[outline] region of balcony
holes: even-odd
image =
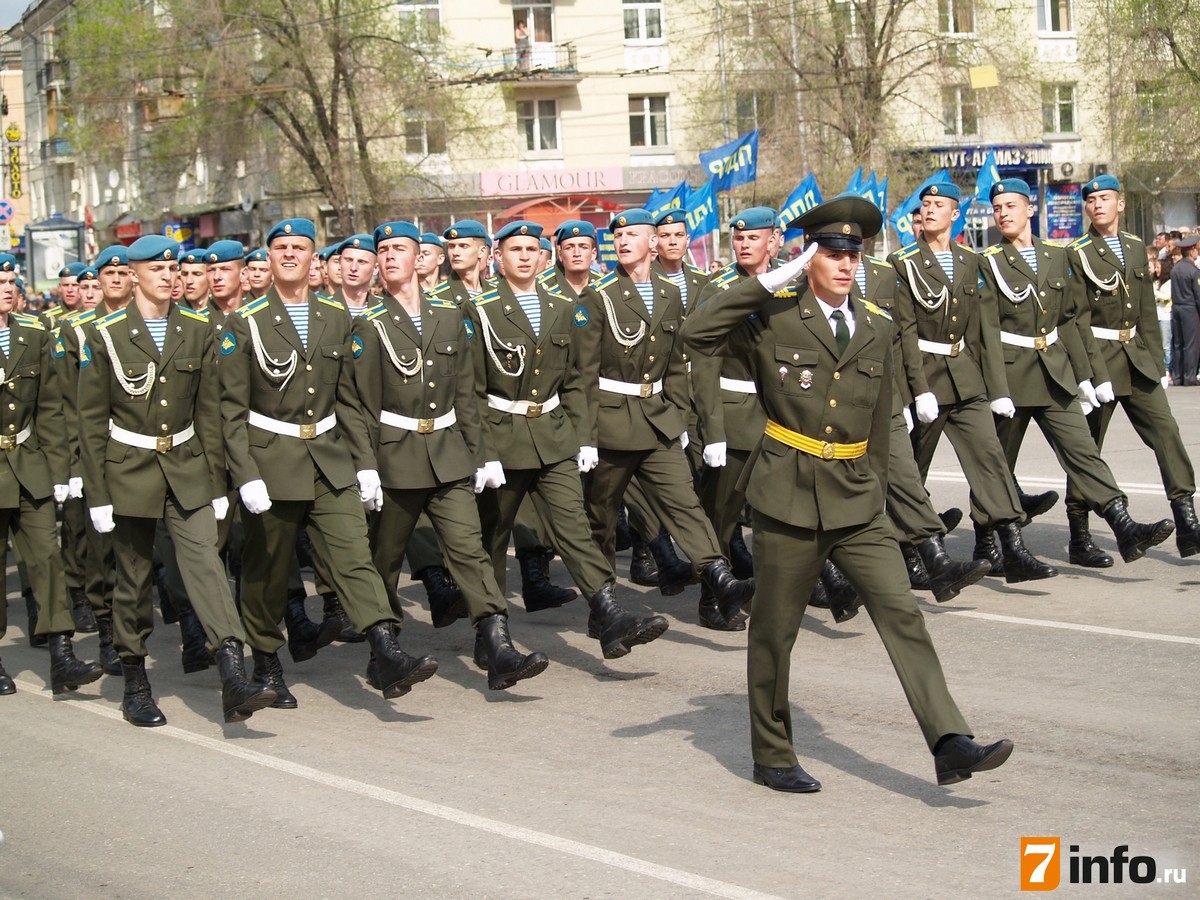
[[[69,139],[62,137],[55,137],[41,142],[41,158],[43,162],[53,162],[61,164],[74,162],[74,151]]]
[[[521,82],[523,87],[571,85],[579,83],[582,79],[577,69],[576,50],[574,44],[558,44],[550,42],[535,42],[524,48],[507,47],[501,52],[492,51],[483,59],[476,61],[476,73],[469,79],[471,83],[488,82]]]
[[[49,61],[36,70],[36,87],[39,92],[47,91],[62,85],[65,79],[65,65],[60,61]]]

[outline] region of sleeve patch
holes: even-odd
[[[355,359],[360,358],[364,350],[364,345],[360,336],[356,335],[353,336],[351,344],[352,348],[352,354]]]
[[[80,357],[79,366],[81,369],[87,367],[91,362],[92,355],[89,347],[86,344],[80,348]]]
[[[475,329],[473,323],[469,320],[464,320],[464,324],[465,330],[468,340],[472,340],[475,335]]]
[[[229,355],[233,353],[237,346],[237,342],[236,335],[229,331],[225,331],[220,338],[219,349],[221,355]]]
[[[574,324],[578,327],[584,327],[589,324],[590,318],[587,309],[583,306],[578,306],[573,316]]]

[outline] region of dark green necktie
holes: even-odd
[[[839,350],[839,354],[844,353],[850,341],[850,333],[842,309],[836,309],[829,315],[835,322],[835,337]]]

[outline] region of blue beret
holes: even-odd
[[[736,230],[775,229],[778,225],[778,212],[770,207],[760,206],[746,209],[736,215],[730,222],[730,228]]]
[[[268,252],[266,248],[257,248],[243,255],[243,263],[258,262],[268,262]]]
[[[949,181],[940,181],[923,187],[919,194],[919,198],[923,200],[928,195],[944,197],[957,201],[961,200],[961,190],[957,185]]]
[[[519,220],[507,224],[496,233],[495,238],[497,243],[514,236],[525,236],[540,239],[542,235],[542,226],[531,221]]]
[[[128,254],[125,246],[118,244],[104,248],[98,255],[94,264],[98,270],[102,269],[109,266],[124,266],[128,264]]]
[[[16,258],[12,254],[6,253],[0,253],[0,271],[6,272],[15,271],[17,264]],[[19,282],[22,280],[18,278],[17,281]]]
[[[178,243],[164,236],[156,235],[147,235],[137,239],[128,249],[127,253],[129,262],[142,262],[179,259],[180,249]]]
[[[17,289],[21,294],[25,294],[26,290],[25,282],[23,278],[17,277],[15,281]],[[4,262],[0,261],[0,266],[2,266]],[[9,254],[3,254],[6,255],[11,255]]]
[[[204,254],[203,261],[207,263],[220,263],[242,261],[245,254],[245,249],[241,242],[233,240],[222,240],[213,243]]]
[[[444,243],[441,237],[434,233],[430,232],[426,232],[420,234],[419,242],[422,244],[429,244],[444,249]]]
[[[994,183],[989,192],[989,200],[994,200],[998,195],[1006,193],[1016,193],[1020,194],[1028,199],[1032,199],[1032,194],[1030,186],[1022,178],[1006,178]]]
[[[488,247],[492,247],[492,240],[486,229],[479,221],[465,219],[457,222],[443,232],[443,239],[450,240],[468,238],[479,238],[485,240]]]
[[[1120,192],[1121,188],[1120,181],[1114,176],[1110,174],[1104,174],[1096,177],[1085,183],[1082,189],[1082,193],[1084,200],[1093,192],[1110,190]]]
[[[179,260],[181,264],[193,264],[202,265],[206,263],[206,249],[197,247],[190,250],[182,251]]]
[[[360,233],[351,236],[343,241],[339,246],[339,252],[343,252],[348,249],[355,249],[374,254],[376,251],[376,244],[373,235],[364,233]]]
[[[335,247],[335,245],[328,245],[316,253],[317,257],[322,261],[327,261]]]
[[[88,280],[98,280],[98,269],[94,266],[85,266],[77,277],[80,282]]]
[[[401,221],[394,221],[381,224],[375,228],[373,236],[375,247],[377,248],[387,241],[402,238],[407,238],[418,244],[421,244],[421,234],[415,225],[409,222]]]
[[[552,253],[553,251],[553,246],[549,238],[542,236],[539,241],[541,250]]]
[[[58,273],[58,278],[64,278],[77,277],[79,273],[86,265],[81,262],[72,262],[62,267]]]
[[[636,208],[623,211],[614,216],[609,225],[610,230],[622,227],[638,225],[649,225],[653,226],[655,223],[653,218],[649,212],[641,208]]]
[[[682,208],[673,208],[663,212],[657,216],[654,222],[656,227],[665,225],[680,224],[686,224],[686,210]]]
[[[591,223],[581,220],[569,220],[560,224],[555,232],[555,242],[560,243],[575,238],[589,238],[596,241],[596,229]]]
[[[267,235],[266,243],[268,247],[277,237],[305,237],[315,242],[316,233],[314,224],[311,219],[301,218],[289,218],[276,223],[270,230]]]

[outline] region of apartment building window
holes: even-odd
[[[518,101],[517,108],[519,129],[523,137],[523,150],[528,153],[544,153],[558,151],[560,145],[557,101],[552,99]]]
[[[757,128],[764,132],[769,131],[775,116],[775,93],[752,91],[750,92],[738,92],[735,96],[735,121],[737,134],[744,134]]]
[[[1138,81],[1135,86],[1135,108],[1138,124],[1144,128],[1152,128],[1160,124],[1167,108],[1164,84],[1160,81]]]
[[[664,3],[659,0],[624,0],[624,34],[627,42],[657,42],[663,40],[664,20]]]
[[[407,16],[413,20],[415,28],[422,33],[436,33],[441,26],[440,9],[440,0],[397,0],[397,8],[401,16]]]
[[[425,157],[426,156],[447,153],[447,141],[445,123],[439,120],[428,118],[425,113],[410,109],[405,111],[404,133],[406,154]]]
[[[629,102],[630,143],[633,148],[652,147],[669,147],[668,129],[667,98],[662,95],[649,95],[647,96],[630,96]]]
[[[974,0],[939,0],[939,31],[944,34],[971,34],[975,31]]]
[[[1043,131],[1048,134],[1074,133],[1076,129],[1075,120],[1075,85],[1070,83],[1042,83],[1042,92]]]
[[[513,0],[513,11],[514,33],[525,31],[526,39],[534,43],[550,43],[554,42],[553,29],[552,0]]]
[[[978,113],[975,93],[971,88],[964,86],[946,86],[942,90],[944,134],[950,136],[966,136],[978,134]]]
[[[1038,32],[1071,32],[1073,28],[1071,9],[1071,0],[1037,0],[1038,22]]]

